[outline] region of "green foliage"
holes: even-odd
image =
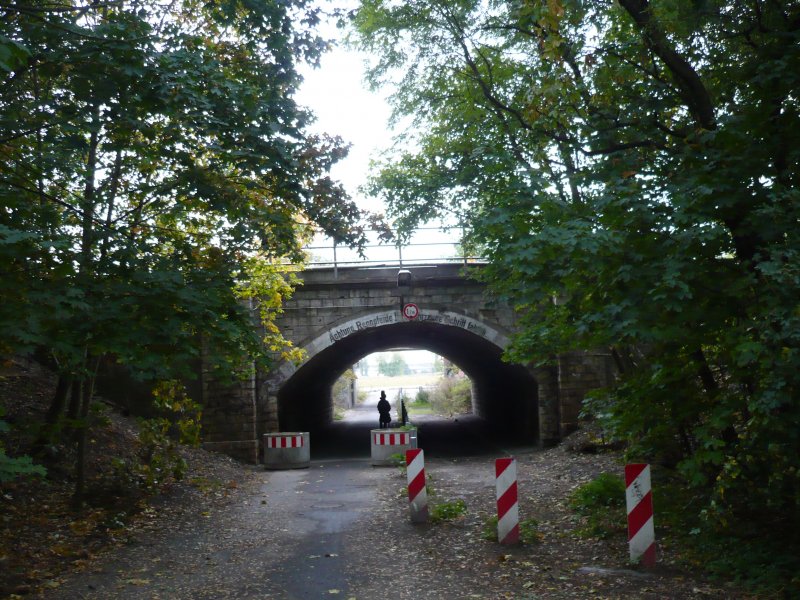
[[[393,105],[399,122],[408,116],[417,128],[375,172],[369,189],[388,203],[388,214],[406,231],[430,219],[446,217],[469,226],[468,242],[484,249],[490,264],[477,275],[518,309],[519,322],[506,358],[524,364],[548,364],[558,354],[575,350],[609,349],[617,368],[617,385],[587,407],[613,437],[628,442],[631,452],[675,469],[701,500],[691,506],[720,540],[747,525],[762,539],[773,538],[772,514],[790,515],[772,550],[776,557],[791,554],[785,539],[800,538],[800,316],[797,299],[800,295],[800,115],[795,102],[800,82],[800,30],[796,27],[797,5],[789,0],[766,3],[636,2],[443,3],[439,0],[418,0],[397,4],[363,0],[353,19],[361,47],[379,55],[370,75],[372,84],[393,83]]]
[[[283,300],[297,284],[288,263],[302,263],[302,245],[317,225],[342,243],[357,245],[364,239],[360,210],[329,175],[331,166],[347,153],[342,140],[308,132],[312,116],[293,99],[300,81],[296,63],[317,60],[325,44],[308,25],[316,23],[319,9],[298,1],[199,3],[183,0],[164,6],[124,3],[29,7],[10,3],[0,21],[0,260],[0,355],[40,351],[56,364],[61,380],[80,390],[79,419],[86,416],[100,357],[118,361],[143,382],[193,377],[200,354],[215,379],[223,383],[279,361],[301,358],[273,324]],[[82,488],[86,439],[80,434],[75,498]],[[252,327],[256,314],[263,328]]]
[[[29,456],[9,457],[6,453],[5,446],[0,438],[0,483],[2,483],[13,480],[17,478],[21,478],[37,476],[42,477],[46,476],[47,470],[40,465],[34,464],[32,458]],[[2,419],[5,414],[5,408],[0,404],[0,435],[10,431],[10,427],[7,422]]]
[[[110,354],[145,380],[186,375],[199,353],[199,340],[206,342],[206,358],[221,375],[239,373],[252,362],[295,357],[273,326],[274,315],[294,282],[283,262],[301,258],[300,247],[314,222],[345,243],[360,241],[359,211],[326,172],[345,153],[340,141],[306,133],[310,116],[291,99],[298,84],[295,60],[315,60],[324,43],[311,32],[295,27],[295,17],[306,16],[313,22],[315,8],[269,1],[231,10],[185,1],[171,4],[166,14],[159,8],[122,5],[29,11],[12,6],[0,26],[0,260],[5,268],[0,284],[0,353],[27,352],[41,347],[55,358],[63,375],[79,379],[91,378],[93,357]],[[265,336],[256,334],[245,301],[260,311]]]
[[[427,390],[423,389],[419,389],[413,401],[407,403],[407,410],[412,411],[415,416],[433,414],[434,412],[433,406],[431,403],[431,393]]]
[[[356,378],[355,372],[351,369],[347,369],[334,383],[332,393],[335,408],[349,408],[350,404],[350,393],[351,387]]]
[[[684,480],[675,472],[655,470],[653,486],[657,491],[655,525],[659,545],[666,548],[688,568],[705,570],[713,576],[725,581],[736,581],[741,587],[766,598],[794,597],[800,594],[800,544],[791,530],[786,528],[784,515],[771,515],[772,535],[767,538],[758,534],[761,525],[757,519],[739,524],[736,529],[722,527],[702,515],[704,499],[697,489],[686,486]]]
[[[198,446],[200,442],[202,411],[201,405],[195,402],[189,397],[183,384],[174,380],[157,382],[153,390],[153,407],[166,416],[171,425],[170,430],[174,432],[178,442],[185,445]]]
[[[773,543],[758,536],[743,534],[711,532],[706,531],[686,541],[688,561],[703,568],[716,577],[732,580],[764,597],[792,598],[800,594],[800,577],[797,572],[800,565],[797,553],[797,543],[788,544],[789,540],[781,540],[778,551]],[[700,535],[705,535],[708,539],[700,539]],[[784,551],[790,547],[793,551]],[[733,547],[735,552],[729,551]]]
[[[407,471],[406,456],[402,453],[396,453],[389,456],[388,459],[394,463],[399,469],[402,474],[405,474]]]
[[[169,419],[163,418],[146,419],[138,418],[140,448],[137,458],[130,460],[111,458],[116,478],[124,488],[131,487],[151,493],[154,493],[172,480],[180,481],[186,472],[187,463],[180,453],[178,443],[168,435],[172,425]]]
[[[410,369],[400,353],[393,353],[391,359],[386,359],[383,355],[379,356],[378,363],[378,370],[379,374],[389,377],[393,377],[405,375],[410,373]]]
[[[0,446],[0,483],[2,483],[13,480],[17,478],[33,477],[35,476],[44,477],[47,473],[46,469],[40,465],[34,464],[32,458],[29,456],[11,457],[7,456],[5,449]]]
[[[419,389],[414,399],[413,403],[409,403],[414,406],[426,405],[430,404],[430,391],[423,389]]]
[[[430,402],[434,410],[437,414],[448,415],[470,413],[472,410],[472,386],[471,381],[467,378],[452,378],[446,377],[439,380],[436,387],[430,394]]]
[[[429,515],[431,523],[438,523],[455,520],[465,516],[467,509],[466,504],[463,500],[459,499],[454,501],[435,503],[431,503]]]
[[[585,525],[581,531],[585,535],[593,537],[606,538],[625,529],[626,525],[625,499],[626,495],[624,482],[620,477],[607,473],[602,473],[592,481],[578,487],[572,494],[569,501],[570,507],[576,512],[583,517]]]
[[[543,538],[543,534],[538,530],[539,522],[535,518],[521,520],[519,524],[520,541],[525,544],[533,544],[540,543]],[[498,517],[494,515],[485,520],[481,535],[484,540],[497,542],[498,538],[497,531]]]
[[[153,493],[172,481],[180,481],[185,474],[188,466],[180,451],[180,445],[198,446],[200,441],[201,406],[189,398],[184,387],[179,381],[166,380],[157,383],[153,389],[153,403],[160,416],[148,419],[142,418],[137,419],[139,430],[139,450],[135,459],[127,460],[112,457],[112,462],[117,480],[124,487],[132,487]]]

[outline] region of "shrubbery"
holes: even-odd
[[[472,412],[472,388],[471,381],[467,378],[442,378],[434,390],[430,395],[430,401],[436,413],[444,415],[448,415],[468,413]]]

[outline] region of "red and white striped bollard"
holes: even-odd
[[[641,561],[642,566],[650,567],[654,566],[656,561],[656,553],[650,469],[649,464],[629,464],[625,466],[626,502],[628,521],[628,536],[631,562]]]
[[[428,519],[428,506],[424,464],[424,453],[422,449],[408,449],[406,452],[407,475],[410,513],[412,523],[425,523]]]
[[[516,460],[512,458],[496,459],[496,491],[498,518],[497,530],[498,534],[498,541],[502,544],[515,544],[519,542],[519,520],[517,475]]]

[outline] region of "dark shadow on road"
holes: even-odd
[[[423,416],[412,415],[413,422],[418,428],[418,445],[425,450],[427,457],[439,457],[480,456],[490,454],[506,454],[521,448],[529,448],[536,445],[535,440],[516,439],[506,432],[492,430],[487,421],[473,415],[460,415],[455,417]],[[372,406],[361,405],[349,411],[345,420],[334,422],[325,428],[312,432],[311,446],[313,460],[352,458],[370,458],[370,430],[378,427],[376,409]]]

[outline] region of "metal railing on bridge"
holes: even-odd
[[[463,240],[463,227],[453,227],[422,227],[415,229],[408,241],[403,243],[381,242],[376,233],[369,237],[369,243],[364,246],[364,256],[359,256],[357,251],[338,244],[330,238],[322,236],[317,237],[304,249],[310,254],[306,269],[337,269],[347,267],[356,267],[367,268],[420,266],[446,263],[466,265],[484,263],[485,259],[465,252]]]

